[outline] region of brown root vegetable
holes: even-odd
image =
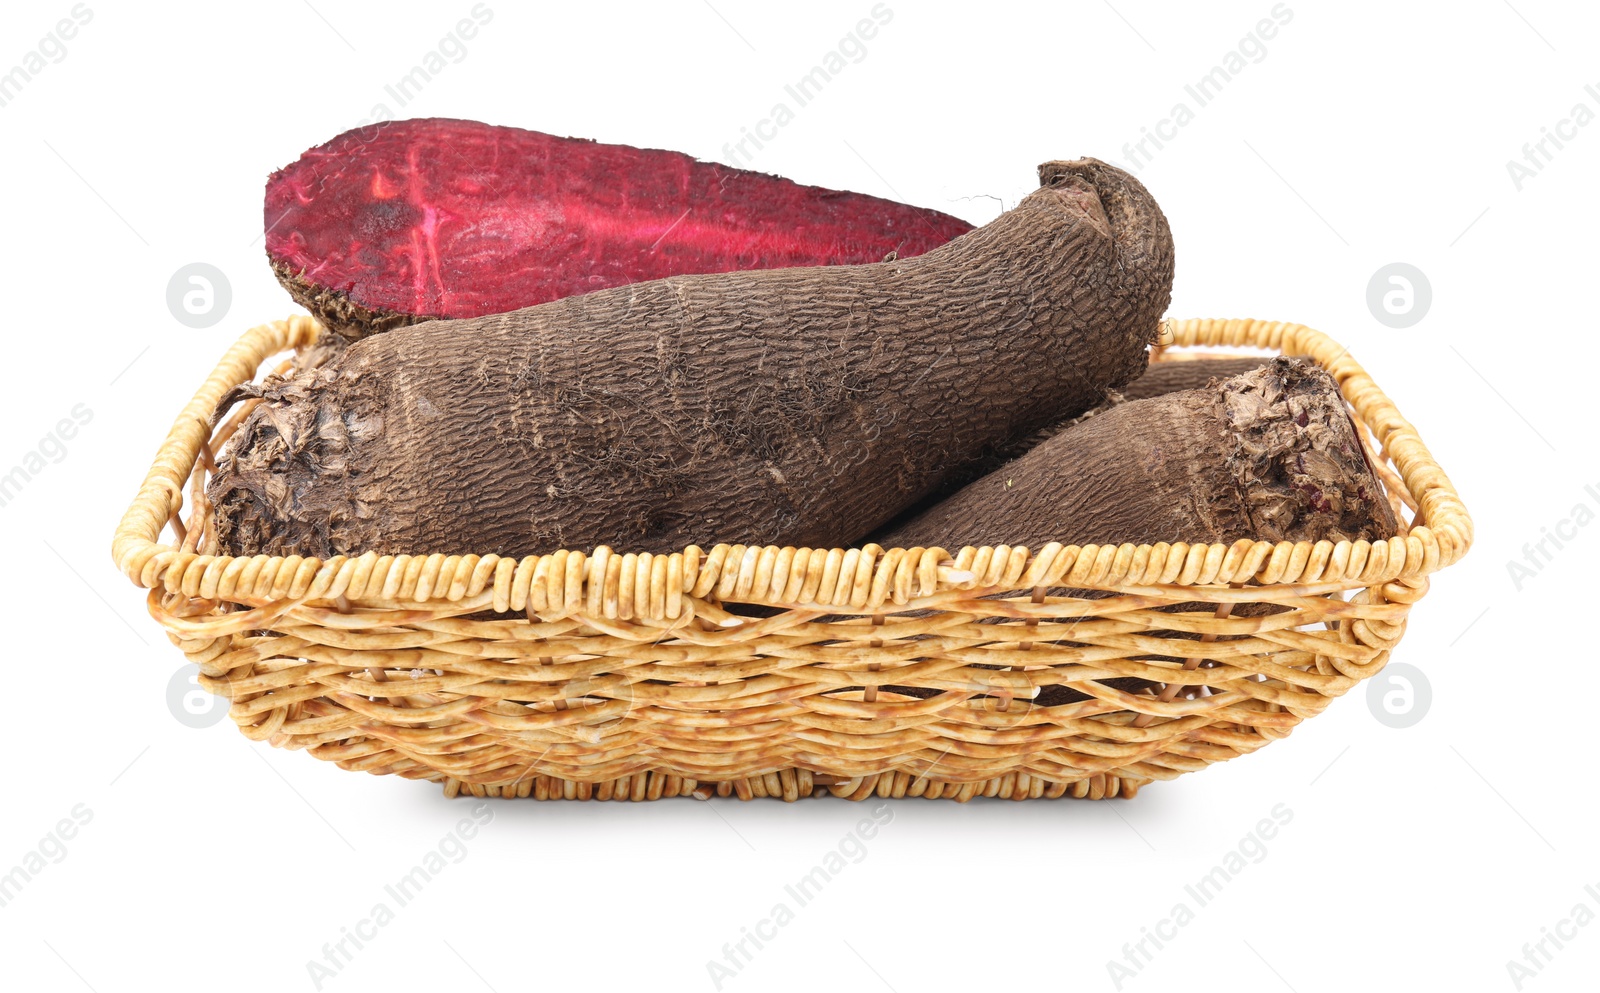
[[[1118,403],[1149,398],[1188,390],[1209,388],[1230,377],[1257,369],[1273,360],[1270,356],[1247,356],[1243,357],[1203,358],[1152,361],[1144,374],[1107,398],[1106,402],[1079,415],[1049,425],[1008,447],[998,449],[951,486],[949,491],[936,494],[927,502],[929,506],[970,482],[998,468],[1004,463],[1017,458],[1058,434]]]
[[[1112,406],[1049,439],[1026,454],[912,518],[870,539],[887,548],[1065,544],[1228,543],[1244,538],[1272,541],[1386,539],[1398,531],[1394,515],[1365,455],[1336,384],[1328,374],[1307,360],[1278,358],[1266,366],[1225,381],[1217,388],[1174,393]]]
[[[919,257],[864,265],[675,277],[568,298],[506,314],[399,329],[354,342],[316,367],[250,391],[264,400],[245,420],[209,485],[219,548],[233,554],[337,555],[369,551],[525,554],[606,544],[625,550],[666,552],[699,542],[839,546],[868,534],[997,446],[1088,408],[1140,374],[1170,295],[1173,243],[1164,217],[1141,183],[1118,169],[1087,159],[1040,166],[1041,188],[994,222]]]

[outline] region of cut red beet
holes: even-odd
[[[266,251],[282,284],[324,324],[349,338],[434,318],[466,318],[505,312],[571,295],[673,275],[768,268],[877,262],[893,251],[903,258],[920,254],[972,229],[968,223],[943,213],[860,194],[799,185],[789,180],[701,161],[681,153],[613,145],[467,121],[424,119],[380,124],[344,133],[271,176],[266,187]]]

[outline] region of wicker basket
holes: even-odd
[[[517,560],[490,555],[376,555],[331,559],[213,556],[203,482],[245,409],[214,425],[218,400],[278,352],[311,344],[321,329],[307,317],[252,328],[235,344],[178,419],[113,540],[117,568],[149,592],[149,609],[213,691],[231,698],[230,717],[247,737],[310,752],[345,769],[441,782],[449,795],[642,800],[668,796],[809,797],[1131,797],[1141,786],[1249,752],[1279,737],[1385,665],[1433,571],[1457,561],[1470,545],[1473,524],[1451,484],[1410,425],[1342,347],[1306,326],[1243,320],[1170,322],[1159,361],[1188,346],[1245,346],[1313,357],[1339,381],[1406,532],[1385,542],[993,548],[816,550],[722,545],[665,555],[565,551]],[[1160,691],[1124,692],[1102,680],[1140,676]],[[1241,603],[1276,604],[1265,616],[1228,616]],[[1062,596],[1066,589],[1106,591],[1103,599]]]

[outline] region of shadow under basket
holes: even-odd
[[[250,329],[231,349],[179,417],[114,537],[117,568],[149,593],[149,608],[247,737],[309,752],[349,770],[434,781],[452,795],[637,800],[676,796],[800,797],[1132,797],[1140,787],[1244,754],[1282,736],[1385,665],[1431,575],[1468,551],[1473,525],[1457,494],[1414,430],[1343,347],[1306,326],[1245,320],[1169,321],[1156,361],[1181,361],[1200,347],[1221,346],[1309,356],[1335,376],[1403,527],[1390,541],[1142,545],[826,550],[718,545],[661,555],[566,551],[519,559],[487,555],[370,554],[332,559],[216,556],[204,486],[216,454],[254,400],[217,419],[218,401],[279,353],[312,345],[321,328],[303,316]]]

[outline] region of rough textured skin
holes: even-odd
[[[265,195],[266,250],[274,272],[292,296],[328,327],[351,338],[435,318],[467,318],[510,311],[571,295],[673,275],[784,267],[864,263],[918,255],[972,229],[956,217],[864,195],[830,190],[695,159],[681,153],[613,145],[461,120],[421,119],[377,124],[343,133],[270,177]]]
[[[965,477],[956,479],[948,489],[932,495],[917,511],[926,509],[960,488],[1030,451],[1061,432],[1120,403],[1188,390],[1208,388],[1230,377],[1259,368],[1273,360],[1268,356],[1169,360],[1150,363],[1145,373],[1120,390],[1110,391],[1104,403],[1075,416],[1051,424],[1028,436],[996,450],[969,470]]]
[[[436,319],[433,315],[420,315],[381,308],[370,308],[357,303],[346,292],[329,288],[304,277],[299,267],[274,259],[269,259],[274,274],[293,300],[312,314],[325,327],[324,336],[351,341],[376,333]]]
[[[1094,160],[1049,165],[1048,184],[989,225],[919,257],[866,265],[683,276],[572,297],[505,315],[398,329],[354,342],[319,367],[255,390],[265,399],[243,424],[209,486],[221,550],[235,554],[472,553],[525,554],[609,544],[621,551],[666,551],[715,542],[821,546],[850,545],[969,465],[987,449],[1093,405],[1141,373],[1170,295],[1173,249],[1165,218],[1136,179]]]
[[[1130,401],[1146,399],[1171,393],[1207,388],[1229,378],[1255,370],[1273,361],[1271,356],[1232,356],[1226,357],[1188,359],[1151,362],[1145,373],[1120,391],[1122,401]]]
[[[1361,447],[1337,386],[1327,373],[1306,360],[1278,358],[1266,366],[1223,382],[1220,386],[1115,405],[1079,423],[915,517],[870,539],[888,548],[1014,545],[1186,542],[1229,543],[1244,538],[1272,541],[1386,539],[1398,531],[1394,515]]]

